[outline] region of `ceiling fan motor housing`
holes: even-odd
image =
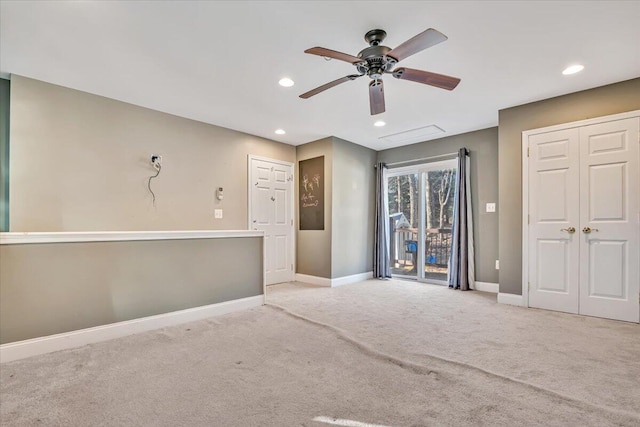
[[[374,79],[380,78],[385,71],[389,71],[394,67],[397,62],[396,60],[385,55],[392,49],[388,47],[380,45],[372,45],[369,47],[364,49],[358,53],[358,57],[364,59],[363,63],[355,64],[358,70],[361,74],[365,74]]]

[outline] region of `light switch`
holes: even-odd
[[[214,211],[214,215],[215,219],[222,219],[223,217],[223,210],[221,209],[215,209]]]
[[[495,212],[496,210],[496,204],[494,203],[486,203],[486,212]]]

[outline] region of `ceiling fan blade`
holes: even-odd
[[[408,40],[387,53],[387,55],[399,61],[400,61],[416,53],[445,41],[448,39],[445,35],[434,29],[430,28]]]
[[[401,67],[401,68],[396,69],[392,72],[393,76],[399,79],[412,81],[448,90],[452,90],[459,84],[461,79],[445,75],[419,70]]]
[[[385,107],[384,92],[383,81],[379,79],[377,80],[372,80],[369,85],[370,109],[372,115],[376,115],[385,112]]]
[[[320,47],[315,47],[306,50],[303,52],[310,54],[331,58],[336,59],[354,64],[364,61],[362,59],[351,55],[333,50]]]
[[[355,75],[350,75],[346,76],[325,84],[303,94],[298,96],[301,98],[307,99],[324,91],[347,81],[354,80],[362,75]]]

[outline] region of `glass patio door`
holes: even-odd
[[[388,191],[391,271],[393,276],[416,279],[441,284],[447,284],[448,262],[451,251],[451,234],[453,211],[454,189],[457,161],[454,159],[400,168],[390,169],[387,175],[387,187]]]
[[[421,173],[407,173],[388,177],[389,224],[390,236],[390,254],[392,275],[414,277],[418,276],[419,233],[420,225],[420,187]]]

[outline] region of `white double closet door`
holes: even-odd
[[[541,133],[530,132],[528,136],[529,221],[528,234],[528,306],[540,308],[634,322],[640,321],[640,259],[639,244],[640,236],[639,116]]]

